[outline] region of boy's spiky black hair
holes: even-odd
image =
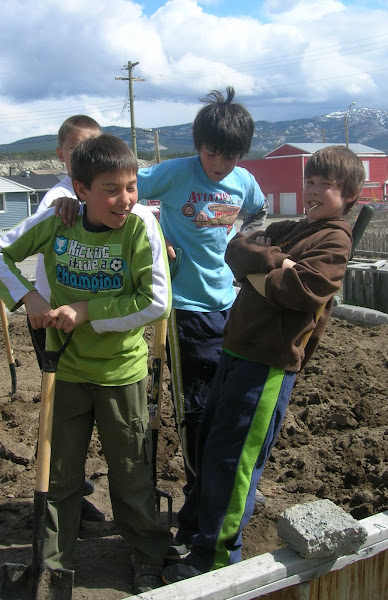
[[[193,139],[195,147],[198,153],[204,145],[213,152],[228,156],[237,156],[241,157],[249,152],[251,142],[254,131],[254,122],[249,112],[243,105],[233,102],[235,91],[233,87],[227,86],[226,91],[226,99],[220,91],[214,90],[200,100],[207,104],[199,110],[193,124]]]

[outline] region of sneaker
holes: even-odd
[[[191,548],[191,544],[185,544],[177,540],[175,537],[172,541],[170,546],[165,557],[165,561],[177,561],[181,560],[186,557],[187,557],[190,552]]]
[[[84,483],[83,496],[87,496],[93,494],[95,490],[95,486],[93,482],[91,480],[87,479],[85,479]]]
[[[81,521],[101,522],[105,521],[105,514],[99,510],[89,501],[84,497],[83,497],[81,501]]]
[[[134,590],[134,594],[139,594],[147,592],[165,585],[161,577],[161,571],[160,567],[144,563],[135,562],[132,556],[131,561],[134,574],[133,586]]]
[[[182,562],[170,565],[164,568],[162,572],[162,579],[164,583],[169,584],[174,583],[188,579],[202,574],[202,571],[189,564]]]

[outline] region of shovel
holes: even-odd
[[[16,391],[16,370],[14,358],[10,342],[10,339],[8,327],[8,323],[4,301],[0,300],[0,315],[3,334],[6,352],[8,360],[11,377],[12,386],[11,390],[11,394],[14,394]]]
[[[44,557],[45,522],[50,468],[52,427],[55,383],[55,375],[59,359],[69,343],[72,335],[72,331],[67,337],[62,347],[57,351],[46,351],[37,345],[42,361],[42,384],[37,458],[35,491],[34,493],[32,557],[32,564],[28,566],[16,563],[7,563],[2,566],[2,577],[0,589],[0,600],[71,600],[74,578],[74,571],[62,569],[52,569],[44,563]]]
[[[152,433],[152,455],[153,477],[155,488],[155,496],[157,516],[160,522],[160,506],[162,497],[167,498],[168,510],[168,528],[171,529],[172,519],[172,496],[166,492],[156,488],[157,478],[157,447],[160,422],[160,417],[162,394],[162,390],[163,370],[165,358],[167,323],[167,319],[163,319],[155,324],[155,333],[152,368],[151,390],[148,402],[149,416]]]
[[[364,205],[361,210],[359,215],[352,229],[352,236],[353,240],[350,257],[350,261],[352,259],[356,248],[363,235],[366,230],[369,223],[372,218],[375,209],[370,205]],[[315,314],[315,324],[317,324],[326,306],[326,304],[320,306],[317,310]],[[305,348],[312,334],[313,330],[304,335],[302,342],[302,347]]]
[[[351,251],[350,260],[353,258],[354,252],[366,229],[375,211],[374,207],[372,205],[364,204],[353,226],[352,232],[353,242]]]

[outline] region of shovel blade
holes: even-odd
[[[72,593],[74,582],[74,570],[58,569],[50,569],[46,565],[39,575],[37,582],[33,582],[33,587],[32,600],[72,600]]]
[[[33,578],[31,566],[15,563],[5,563],[1,569],[0,600],[72,600],[72,593],[74,582],[74,571],[62,569],[51,569],[45,566],[39,575],[37,579]]]
[[[167,502],[167,529],[171,529],[173,513],[172,508],[172,498],[170,494],[164,491],[155,488],[155,494],[156,514],[158,522],[160,523],[161,513],[161,498],[166,498]]]
[[[1,568],[0,599],[3,600],[30,600],[32,592],[31,581],[31,569],[27,565],[16,563],[5,563]]]

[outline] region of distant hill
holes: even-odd
[[[254,136],[249,157],[254,158],[262,156],[284,143],[312,142],[345,143],[344,112],[334,112],[327,115],[310,118],[276,122],[262,121],[256,121]],[[350,112],[348,123],[349,143],[361,143],[388,152],[388,111],[365,108],[357,108]],[[193,154],[194,150],[191,132],[192,123],[158,128],[159,133],[159,146],[161,155],[170,157],[179,154]],[[9,144],[0,144],[0,159],[7,159],[2,155],[17,152],[23,152],[55,150],[57,141],[55,134],[22,139]],[[138,153],[155,154],[154,134],[136,127],[136,138]],[[131,128],[110,126],[104,127],[104,131],[119,136],[131,146]]]

